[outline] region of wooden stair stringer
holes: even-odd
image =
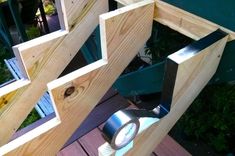
[[[1,97],[1,100],[6,100],[2,103],[8,103],[1,113],[0,120],[0,125],[7,125],[0,130],[0,145],[2,146],[9,141],[11,137],[21,124],[30,112],[36,103],[46,90],[47,88],[47,83],[57,78],[80,48],[96,27],[98,24],[98,17],[99,15],[108,11],[108,5],[106,1],[94,1],[92,2],[85,0],[73,2],[61,0],[62,1],[56,0],[57,5],[61,5],[64,10],[58,10],[59,15],[65,15],[70,17],[66,19],[60,18],[61,23],[69,23],[72,25],[68,25],[68,30],[63,30],[66,26],[61,26],[62,29],[58,31],[21,44],[14,47],[13,48],[18,60],[21,65],[22,70],[24,70],[24,75],[30,82],[28,84]],[[74,3],[72,5],[67,3]],[[80,13],[78,10],[80,7]],[[77,8],[77,11],[73,10]],[[0,148],[0,150],[4,148]],[[70,21],[63,21],[68,20]]]
[[[100,99],[111,86],[115,80],[134,57],[150,36],[151,34],[154,7],[153,0],[148,0],[123,8],[100,16],[100,24],[102,40],[102,59],[51,82],[47,85],[56,111],[56,117],[46,123],[48,127],[41,128],[40,135],[38,135],[39,131],[37,131],[37,137],[33,138],[31,137],[29,141],[23,143],[17,148],[6,151],[7,155],[26,155],[30,154],[37,155],[52,155],[56,154],[70,136],[76,129]],[[102,1],[97,1],[96,4],[91,5],[96,9],[100,7],[99,4],[104,6]],[[34,80],[38,80],[38,76],[36,76]],[[70,40],[69,36],[66,40]],[[42,70],[46,72],[46,68]],[[52,71],[48,70],[47,73]],[[45,133],[41,133],[43,130]]]

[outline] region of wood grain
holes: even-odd
[[[121,109],[122,109],[126,108],[129,104],[124,98],[119,95],[115,95],[117,96],[114,96],[108,100],[100,104],[94,108],[86,118],[80,125],[78,129],[76,131],[70,138],[64,146],[64,147],[69,145],[69,144],[73,142],[90,131],[96,127],[98,127],[101,123],[105,122],[108,117],[113,113]]]
[[[134,140],[134,144],[133,148],[128,151],[125,155],[150,155],[154,149],[161,141],[167,134],[177,121],[182,115],[201,91],[206,85],[215,73],[220,61],[225,46],[227,42],[228,36],[219,30],[214,32],[209,35],[169,56],[166,61],[166,68],[163,87],[161,102],[164,106],[166,108],[171,106],[170,112],[163,118],[158,122],[149,127],[149,128],[138,135]],[[99,154],[102,155],[115,155],[116,151],[110,149],[110,145],[105,144],[100,147]]]
[[[159,0],[155,0],[156,2],[156,6],[155,11],[154,20],[175,30],[195,40],[197,40],[205,36],[218,29],[219,28],[229,34],[229,38],[228,41],[230,41],[235,40],[235,32],[212,22],[190,13],[186,11],[169,4],[163,1]],[[142,1],[143,0],[115,0],[123,5],[127,5]]]
[[[1,115],[4,111],[5,109],[6,111],[6,108],[11,101],[8,100],[11,100],[13,96],[17,94],[17,93],[18,92],[14,91],[12,92],[11,92],[5,95],[0,97],[0,113]]]
[[[89,9],[86,14],[83,13],[79,14],[77,18],[80,21],[75,21],[73,28],[70,30],[69,34],[65,35],[67,30],[63,30],[50,34],[46,37],[48,37],[54,41],[44,42],[49,40],[44,37],[30,41],[14,47],[18,52],[17,56],[22,58],[23,62],[22,63],[29,72],[29,76],[31,76],[31,83],[27,86],[18,90],[16,94],[9,99],[9,105],[5,111],[7,113],[2,113],[0,117],[0,125],[8,125],[1,129],[0,130],[0,146],[7,142],[12,135],[20,125],[27,116],[41,96],[42,96],[46,89],[46,84],[52,80],[56,79],[80,48],[86,40],[96,27],[98,23],[98,16],[108,10],[108,5],[106,1],[102,0],[103,1],[96,1],[94,6]],[[69,1],[65,1],[65,3],[69,3]],[[37,48],[32,48],[33,45]],[[55,38],[59,36],[62,37]],[[39,51],[40,53],[36,52]]]
[[[186,59],[187,60],[180,61],[175,58],[179,57],[180,53],[176,53],[168,57],[170,59],[175,62],[178,66],[177,75],[174,88],[172,100],[172,105],[171,110],[167,116],[160,120],[160,122],[152,126],[141,134],[135,139],[135,144],[134,148],[129,151],[126,155],[136,155],[137,153],[141,155],[147,155],[151,153],[154,149],[167,134],[173,126],[190,105],[214,74],[217,68],[221,58],[225,46],[227,41],[228,36],[226,36],[204,49],[198,53]]]
[[[18,45],[13,47],[13,49],[17,57],[18,56],[20,56],[20,58],[18,57],[18,60],[21,60],[21,64],[23,64],[23,69],[25,69],[26,73],[26,77],[28,77],[28,79],[33,80],[36,78],[50,58],[56,50],[59,45],[64,43],[62,43],[67,33],[67,31],[59,31],[52,33],[35,39]]]
[[[43,134],[15,150],[8,153],[8,155],[55,155],[58,151],[90,112],[124,69],[134,57],[150,36],[151,33],[154,7],[152,1],[146,1],[103,15],[100,18],[100,23],[103,48],[103,59],[77,70],[54,81],[48,84],[48,87],[53,97],[59,116],[61,123],[57,126],[48,132]],[[94,5],[93,5],[96,10],[99,5],[103,5],[103,0],[98,2]],[[73,90],[70,94],[66,92],[69,88]],[[58,57],[53,57],[50,59],[58,59]],[[108,58],[108,64],[106,63]],[[38,79],[37,75],[36,79]]]
[[[211,33],[219,28],[220,29],[229,34],[228,42],[235,39],[235,32],[232,31],[219,25],[195,15],[183,10],[176,7],[165,2],[158,0],[156,2],[155,17],[154,19],[160,23],[166,25],[171,28],[187,36],[196,40],[197,40]]]

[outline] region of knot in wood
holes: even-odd
[[[70,87],[65,90],[64,97],[65,98],[71,95],[75,92],[75,88],[76,87],[72,86]]]

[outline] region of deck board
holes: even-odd
[[[85,149],[89,156],[98,156],[98,150],[99,146],[100,146],[105,143],[105,141],[101,134],[101,133],[98,128],[96,128],[94,129],[86,135],[80,138],[78,141],[84,149]]]
[[[191,156],[191,154],[187,151],[171,137],[168,134],[159,145],[155,148],[154,153],[159,156]]]
[[[60,151],[57,155],[58,156],[88,156],[86,153],[82,148],[80,144],[76,141],[69,146]]]

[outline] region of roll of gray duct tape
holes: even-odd
[[[130,141],[134,139],[138,132],[140,124],[138,118],[131,112],[127,110],[121,110],[115,113],[109,118],[104,126],[103,131],[105,138],[111,145],[113,149],[119,149],[127,145]]]
[[[103,128],[103,131],[104,137],[110,144],[112,148],[116,150],[120,149],[130,143],[135,137],[138,133],[140,127],[139,118],[144,117],[157,118],[161,118],[166,113],[163,109],[162,110],[160,105],[153,110],[148,110],[142,109],[140,110],[134,109],[120,110],[113,114],[106,122]],[[162,112],[164,111],[165,113]]]

